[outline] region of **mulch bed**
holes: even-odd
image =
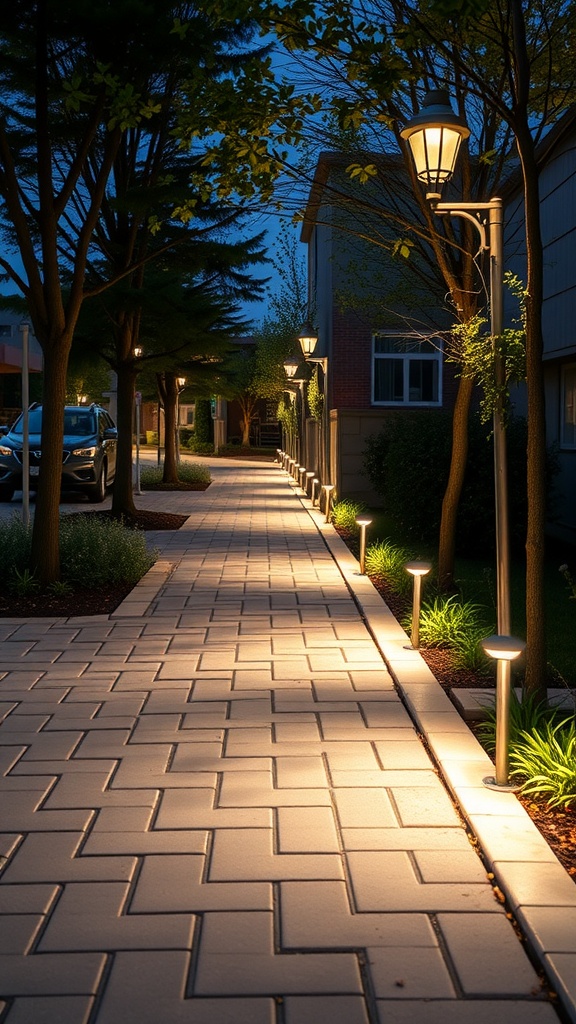
[[[186,521],[189,515],[168,513],[153,510],[137,509],[135,514],[121,516],[122,522],[128,528],[152,531],[178,530]],[[108,520],[116,518],[110,510],[91,510],[68,514],[72,516],[90,516]]]
[[[174,484],[170,483],[147,484],[142,486],[142,490],[147,491],[204,491],[211,485],[208,483],[195,483],[180,481]]]
[[[113,584],[108,586],[93,589],[83,588],[76,588],[64,596],[58,596],[47,592],[19,597],[13,594],[0,594],[0,618],[70,617],[75,616],[104,615],[111,614],[133,589],[133,584]]]
[[[46,592],[19,597],[14,594],[0,593],[0,618],[64,617],[111,614],[133,589],[134,584],[118,583],[91,589],[76,587],[68,594],[60,596]],[[189,517],[185,515],[138,509],[135,515],[122,517],[127,528],[154,531],[178,530]],[[105,519],[113,519],[110,510],[91,510],[69,513],[73,516],[90,516]]]

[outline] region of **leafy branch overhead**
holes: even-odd
[[[488,321],[482,312],[477,314],[464,323],[454,323],[451,332],[456,344],[447,353],[447,360],[460,364],[462,374],[478,381],[484,393],[480,403],[482,419],[485,423],[492,416],[494,409],[499,402],[507,403],[509,384],[524,382],[526,374],[525,288],[517,276],[507,271],[504,282],[519,305],[519,314],[513,321],[513,326],[504,329],[501,335],[492,338],[487,332]],[[501,357],[505,370],[504,381],[498,386],[494,371],[494,353]]]

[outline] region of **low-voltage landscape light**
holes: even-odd
[[[419,646],[419,633],[420,613],[421,591],[421,583],[422,577],[429,573],[431,569],[431,564],[423,561],[412,561],[405,563],[404,567],[409,574],[413,576],[414,583],[413,588],[413,606],[411,632],[411,649],[418,650]]]
[[[335,484],[322,484],[322,489],[325,493],[325,522],[329,523],[330,519],[330,515],[331,493],[333,491]]]
[[[372,522],[372,518],[364,514],[359,514],[355,520],[360,529],[360,550],[359,554],[360,572],[363,576],[365,572],[366,537],[366,529]]]
[[[491,789],[513,791],[519,787],[509,781],[509,756],[511,677],[511,662],[519,657],[525,649],[525,641],[512,636],[495,634],[481,641],[481,646],[485,653],[497,662],[496,698],[496,730],[495,775],[484,778],[483,782],[486,787]]]

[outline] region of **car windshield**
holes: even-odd
[[[66,410],[64,417],[64,435],[89,436],[95,433],[95,429],[94,418],[92,413],[86,411]]]
[[[96,431],[93,413],[88,410],[78,410],[66,409],[64,415],[64,434],[76,436],[92,436]],[[29,434],[41,434],[42,426],[42,408],[38,408],[29,410]],[[14,434],[23,434],[23,419],[22,414],[11,429]]]

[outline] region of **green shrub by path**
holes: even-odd
[[[155,561],[155,554],[147,550],[144,532],[127,529],[121,522],[91,514],[61,516],[60,534],[61,583],[89,589],[101,585],[121,583],[134,584],[145,574]],[[31,534],[31,527],[25,528],[20,519],[15,516],[8,522],[0,524],[0,574],[10,592],[24,596],[38,590],[38,584],[29,567]]]
[[[127,529],[121,521],[100,518],[92,515],[62,516],[60,528],[61,579],[74,585],[88,588],[111,583],[137,583],[153,564],[156,557],[147,549],[145,534],[141,531]]]
[[[208,485],[211,481],[210,467],[201,465],[197,463],[182,462],[178,463],[178,478],[181,483],[197,485]],[[161,466],[143,466],[141,470],[141,486],[145,489],[152,487],[160,486],[162,482],[163,471]]]
[[[211,403],[209,399],[201,399],[197,398],[195,402],[194,427],[194,436],[193,440],[199,445],[211,442],[213,426],[212,424]]]
[[[365,503],[344,499],[335,503],[332,509],[331,515],[331,519],[335,527],[339,529],[354,531],[358,530],[355,517],[367,509]]]
[[[9,521],[0,523],[0,579],[7,582],[14,576],[15,572],[23,573],[29,566],[32,534],[31,526],[27,528],[23,525],[22,520],[18,514],[14,513]]]
[[[412,587],[412,579],[404,567],[406,562],[411,560],[414,556],[407,548],[395,545],[390,540],[376,541],[367,547],[365,559],[365,567],[367,575],[381,578],[395,593],[406,597],[410,594]]]
[[[451,416],[440,410],[420,410],[416,412],[390,416],[384,429],[367,440],[364,461],[367,474],[386,511],[406,535],[428,543],[437,543],[444,492],[449,470],[451,447]],[[469,428],[469,450],[466,474],[459,508],[457,528],[457,549],[461,553],[493,552],[495,540],[493,447],[490,428],[482,424],[477,416],[471,418]],[[511,544],[516,551],[523,551],[526,531],[526,422],[520,418],[512,418],[507,427],[509,515]],[[548,495],[553,495],[552,481],[557,471],[557,460],[550,450],[547,457]]]
[[[200,441],[194,436],[189,439],[186,446],[187,450],[195,454],[214,455],[214,444],[209,441]]]

